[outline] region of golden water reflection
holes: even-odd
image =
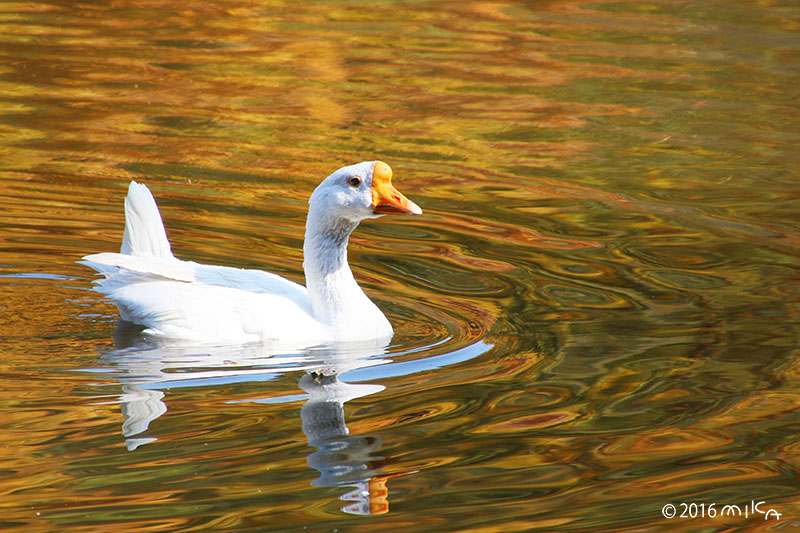
[[[447,531],[792,528],[799,513],[797,407],[800,229],[796,9],[785,2],[549,1],[306,3],[221,1],[212,4],[43,2],[0,4],[0,407],[0,530],[26,531],[110,529],[288,531],[301,529]],[[156,193],[175,253],[187,260],[265,269],[302,282],[302,239],[307,196],[320,179],[341,165],[371,159],[385,159],[426,215],[415,220],[365,222],[353,236],[349,256],[357,278],[396,326],[385,364],[331,375],[307,363],[222,356],[215,361],[191,351],[138,358],[113,351],[116,310],[91,291],[91,274],[74,262],[87,253],[117,250],[122,235],[122,200],[129,179],[146,182]],[[729,519],[666,520],[660,513],[664,503],[739,503],[763,499],[783,513],[781,520]],[[334,446],[353,447],[347,468],[363,467],[360,489],[374,495],[369,516],[341,513],[343,489],[329,466]],[[344,401],[324,394],[341,383],[386,389]],[[308,425],[303,411],[330,422],[330,440]],[[432,364],[470,346],[488,346],[469,358]]]

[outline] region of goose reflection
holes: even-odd
[[[380,474],[388,460],[380,455],[382,440],[378,435],[351,435],[346,423],[344,404],[348,401],[381,392],[386,388],[373,382],[386,378],[424,372],[469,360],[487,352],[493,346],[481,340],[455,348],[448,344],[447,339],[437,344],[391,354],[401,358],[416,352],[409,360],[393,361],[387,357],[387,343],[369,343],[320,346],[299,350],[284,346],[246,345],[193,349],[184,345],[155,344],[140,335],[142,328],[122,321],[115,332],[115,348],[100,358],[115,369],[123,390],[119,398],[124,419],[122,430],[127,448],[132,451],[158,439],[145,436],[150,424],[168,411],[165,392],[175,388],[229,385],[233,383],[271,381],[288,372],[301,372],[299,386],[305,393],[245,401],[257,403],[288,403],[305,400],[301,410],[302,429],[314,451],[309,454],[306,463],[320,473],[312,485],[341,488],[342,511],[353,514],[383,514],[389,510],[386,480],[393,475]]]
[[[301,409],[302,427],[310,445],[319,448],[308,456],[307,464],[322,474],[312,484],[320,486],[341,487],[352,487],[339,499],[353,502],[342,507],[343,511],[352,514],[382,514],[388,512],[388,492],[385,486],[386,477],[377,476],[384,463],[384,457],[377,455],[382,443],[381,437],[370,435],[350,435],[346,424],[343,404],[349,400],[382,391],[384,387],[378,385],[352,384],[340,381],[338,372],[311,371],[300,378],[300,387],[310,396]]]
[[[386,460],[378,454],[383,440],[377,435],[351,435],[346,424],[344,406],[345,402],[385,390],[382,385],[344,382],[340,379],[341,373],[391,362],[380,357],[386,353],[386,344],[370,343],[308,348],[297,354],[287,355],[278,350],[261,345],[217,348],[204,347],[201,351],[193,353],[184,346],[148,345],[137,326],[121,322],[115,334],[115,349],[102,357],[119,371],[118,378],[122,384],[121,409],[124,419],[122,430],[128,450],[132,451],[143,445],[154,442],[155,438],[142,436],[153,421],[168,412],[164,390],[176,388],[240,381],[273,379],[276,374],[291,371],[304,371],[298,385],[308,396],[301,410],[302,428],[310,445],[318,449],[308,456],[307,464],[321,474],[312,484],[316,486],[340,487],[347,490],[339,497],[346,503],[340,509],[349,514],[380,514],[388,512],[387,476],[378,475]],[[292,396],[282,399],[288,402],[299,398]],[[242,369],[232,369],[231,365],[242,365]]]

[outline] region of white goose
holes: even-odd
[[[123,319],[146,327],[145,333],[161,337],[201,342],[228,343],[279,341],[308,346],[328,342],[387,340],[392,336],[392,327],[381,311],[366,296],[356,282],[347,262],[347,246],[350,234],[362,220],[388,214],[421,214],[422,210],[398,191],[391,183],[392,171],[388,165],[379,161],[369,161],[341,168],[326,178],[310,196],[304,244],[304,266],[307,288],[271,273],[228,267],[203,265],[173,257],[156,202],[146,186],[131,181],[125,203],[126,224],[120,253],[102,253],[85,256],[82,262],[106,276],[95,281],[96,289],[111,299],[117,306]]]

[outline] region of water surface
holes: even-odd
[[[542,531],[786,529],[800,526],[800,401],[797,322],[800,317],[800,128],[799,7],[793,2],[672,1],[384,2],[243,3],[225,0],[202,6],[165,3],[7,3],[0,5],[0,390],[0,527],[5,531]],[[364,222],[351,239],[350,263],[360,283],[395,325],[396,335],[386,349],[286,353],[255,346],[177,347],[143,343],[118,323],[116,308],[91,290],[92,272],[75,262],[84,254],[118,250],[123,230],[122,201],[130,179],[147,183],[156,194],[176,256],[201,262],[265,269],[302,282],[302,240],[307,197],[319,181],[339,166],[375,158],[393,166],[396,185],[426,211],[422,217]],[[663,505],[693,504],[739,505],[743,516],[663,518]],[[752,500],[782,516],[743,515]]]

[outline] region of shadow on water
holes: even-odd
[[[493,346],[482,339],[441,354],[406,360],[412,353],[417,355],[446,342],[389,353],[389,346],[370,343],[352,343],[310,347],[300,350],[261,344],[195,347],[184,345],[157,343],[142,334],[142,327],[121,320],[115,332],[115,348],[102,355],[102,361],[114,367],[122,389],[119,401],[124,418],[122,432],[129,452],[158,439],[147,435],[149,425],[168,411],[167,391],[177,388],[230,385],[234,383],[271,381],[286,373],[303,372],[297,384],[305,393],[234,402],[280,404],[304,401],[301,411],[302,429],[310,445],[318,449],[308,455],[307,464],[321,473],[311,485],[348,488],[340,497],[343,512],[358,515],[383,514],[389,511],[387,479],[410,472],[380,475],[387,458],[380,455],[382,440],[379,435],[352,435],[347,427],[344,405],[348,401],[382,392],[386,386],[367,382],[424,372],[473,359],[487,352]]]

